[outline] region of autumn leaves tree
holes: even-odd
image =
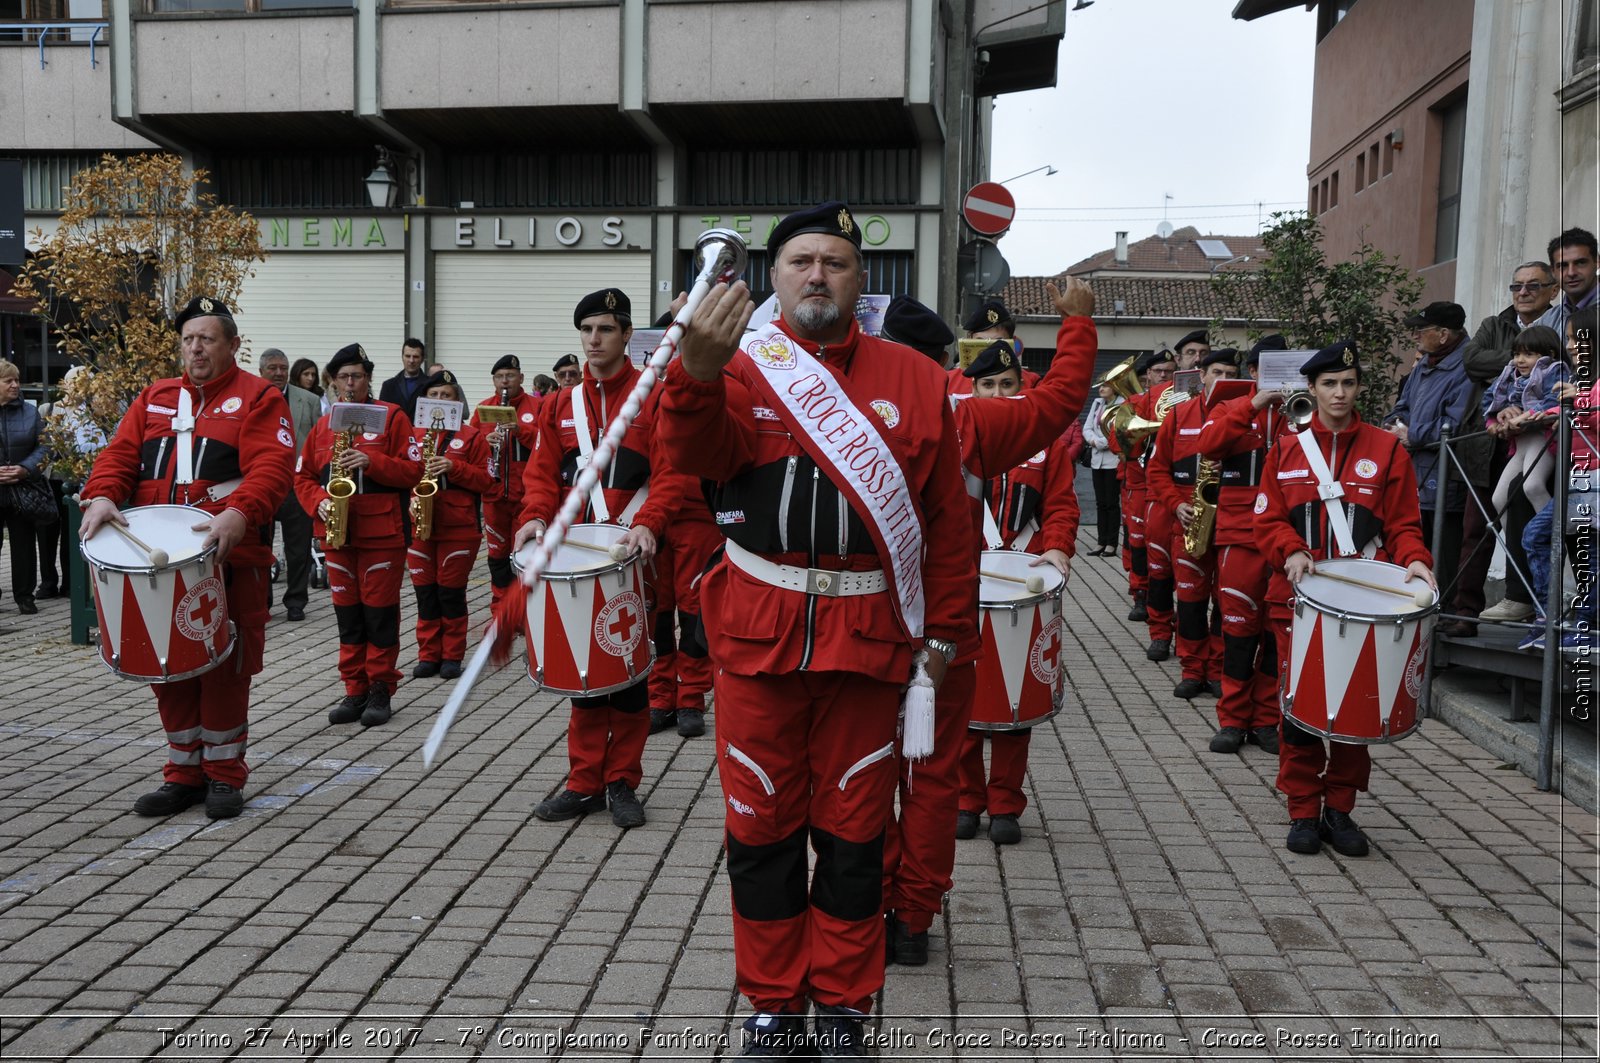
[[[183,160],[176,155],[151,153],[124,157],[104,156],[98,166],[79,172],[68,189],[59,227],[48,237],[37,231],[38,252],[19,273],[13,293],[34,300],[40,314],[51,320],[59,349],[92,372],[77,374],[66,399],[109,439],[131,400],[150,382],[179,372],[178,336],[172,326],[172,314],[196,296],[209,295],[233,306],[254,262],[264,260],[256,221],[249,215],[218,204],[212,193],[200,191],[207,171],[185,172]],[[81,452],[84,433],[72,431],[61,419],[53,419],[45,434],[59,472],[74,483],[83,480],[95,454]]]

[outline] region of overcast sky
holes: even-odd
[[[1298,7],[1248,23],[1230,18],[1236,0],[1097,0],[1091,8],[1068,12],[1055,88],[997,97],[991,174],[1003,181],[1039,166],[1054,165],[1057,174],[1036,173],[1007,183],[1018,204],[1017,222],[999,244],[1014,276],[1055,274],[1088,255],[1112,246],[1116,230],[1128,230],[1131,242],[1153,234],[1165,211],[1174,227],[1193,224],[1202,232],[1229,235],[1253,233],[1272,211],[1305,207],[1315,15]]]

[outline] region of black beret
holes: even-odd
[[[552,367],[552,371],[556,371],[568,366],[577,366],[579,362],[578,358],[572,354],[566,354],[557,360]]]
[[[963,372],[966,377],[975,380],[999,374],[1014,368],[1020,372],[1021,362],[1008,341],[997,340],[982,350]]]
[[[1164,350],[1148,352],[1140,356],[1134,364],[1135,375],[1142,375],[1150,370],[1154,366],[1166,362],[1176,361],[1171,351]]]
[[[1241,366],[1246,367],[1259,364],[1260,356],[1263,351],[1282,351],[1288,349],[1287,342],[1283,334],[1270,334],[1262,338],[1252,346],[1241,362]]]
[[[1236,349],[1228,348],[1215,348],[1203,357],[1198,365],[1202,368],[1215,364],[1225,364],[1237,367],[1239,353]]]
[[[928,307],[907,295],[897,295],[885,310],[881,334],[883,338],[907,345],[942,361],[947,347],[957,338],[944,320]]]
[[[335,377],[342,368],[352,365],[360,365],[369,377],[373,371],[373,364],[367,357],[361,345],[353,343],[339,349],[327,365],[326,371],[330,377]]]
[[[1188,344],[1197,342],[1209,345],[1209,334],[1206,329],[1202,328],[1190,332],[1184,336],[1174,344],[1174,350],[1179,350]]]
[[[976,332],[999,326],[1014,327],[1014,319],[1001,300],[987,300],[968,318],[963,327],[969,333]]]
[[[491,371],[493,373],[508,369],[521,372],[520,362],[516,355],[511,354],[507,354],[502,356],[495,362]]]
[[[1321,349],[1299,368],[1308,381],[1314,381],[1318,374],[1331,371],[1340,371],[1353,368],[1360,377],[1361,365],[1354,341],[1346,340]]]
[[[771,231],[767,247],[769,257],[775,259],[779,250],[793,236],[810,233],[820,233],[845,239],[859,249],[862,242],[861,231],[847,205],[840,201],[829,201],[815,207],[793,212],[781,220]]]
[[[450,386],[459,389],[460,385],[454,374],[447,370],[440,370],[426,379],[422,390],[424,394],[435,387]]]
[[[592,316],[607,314],[620,315],[631,319],[631,304],[626,294],[616,288],[605,288],[587,295],[580,299],[574,311],[574,327],[580,327],[583,320]]]
[[[195,317],[212,316],[233,319],[231,311],[221,300],[206,296],[200,296],[191,300],[177,315],[174,321],[174,329],[180,332],[187,321]]]
[[[1458,331],[1464,327],[1466,316],[1464,308],[1457,303],[1446,301],[1435,301],[1408,316],[1403,323],[1408,328],[1442,327]]]

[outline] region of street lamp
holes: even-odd
[[[373,208],[386,209],[394,207],[397,199],[399,184],[389,169],[396,162],[387,148],[378,146],[378,161],[376,167],[365,179],[369,200]]]
[[[1041,171],[1045,171],[1046,176],[1051,176],[1057,173],[1057,169],[1052,166],[1048,165],[1040,166],[1010,178],[997,182],[1002,185],[1019,179]]]

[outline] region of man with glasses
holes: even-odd
[[[554,365],[552,371],[558,386],[564,388],[577,386],[582,381],[582,371],[577,355],[567,354],[558,359]]]
[[[1553,270],[1547,262],[1530,261],[1515,268],[1509,287],[1512,303],[1498,314],[1484,318],[1462,352],[1467,375],[1479,386],[1491,385],[1510,361],[1513,340],[1524,329],[1538,322],[1555,300],[1560,287]],[[1480,619],[1494,621],[1522,621],[1534,616],[1530,590],[1523,580],[1530,570],[1520,542],[1520,532],[1534,516],[1533,507],[1524,491],[1512,490],[1505,513],[1495,515],[1507,533],[1505,543],[1511,565],[1506,574],[1506,598],[1480,614]],[[1465,516],[1464,545],[1478,541],[1487,528],[1478,508],[1470,506]],[[1509,454],[1505,447],[1492,447],[1488,484],[1498,482]]]
[[[1536,323],[1554,328],[1559,336],[1565,336],[1567,320],[1573,312],[1593,305],[1597,298],[1597,262],[1597,242],[1594,234],[1579,228],[1570,228],[1551,240],[1548,249],[1549,260],[1563,294]]]
[[[1437,445],[1446,426],[1453,436],[1479,428],[1477,389],[1467,374],[1462,357],[1467,339],[1464,308],[1454,302],[1436,301],[1407,317],[1404,323],[1411,331],[1418,357],[1402,387],[1399,399],[1382,424],[1409,449],[1416,473],[1424,536],[1432,537],[1438,498],[1438,478],[1445,474]],[[1475,618],[1482,609],[1482,582],[1474,589],[1456,575],[1463,538],[1463,510],[1469,504],[1464,483],[1453,470],[1445,500],[1446,517],[1435,569],[1442,594],[1449,594],[1443,610]],[[1467,454],[1455,451],[1476,482],[1478,454]],[[1471,629],[1446,632],[1464,635],[1476,632],[1475,625],[1467,623]]]

